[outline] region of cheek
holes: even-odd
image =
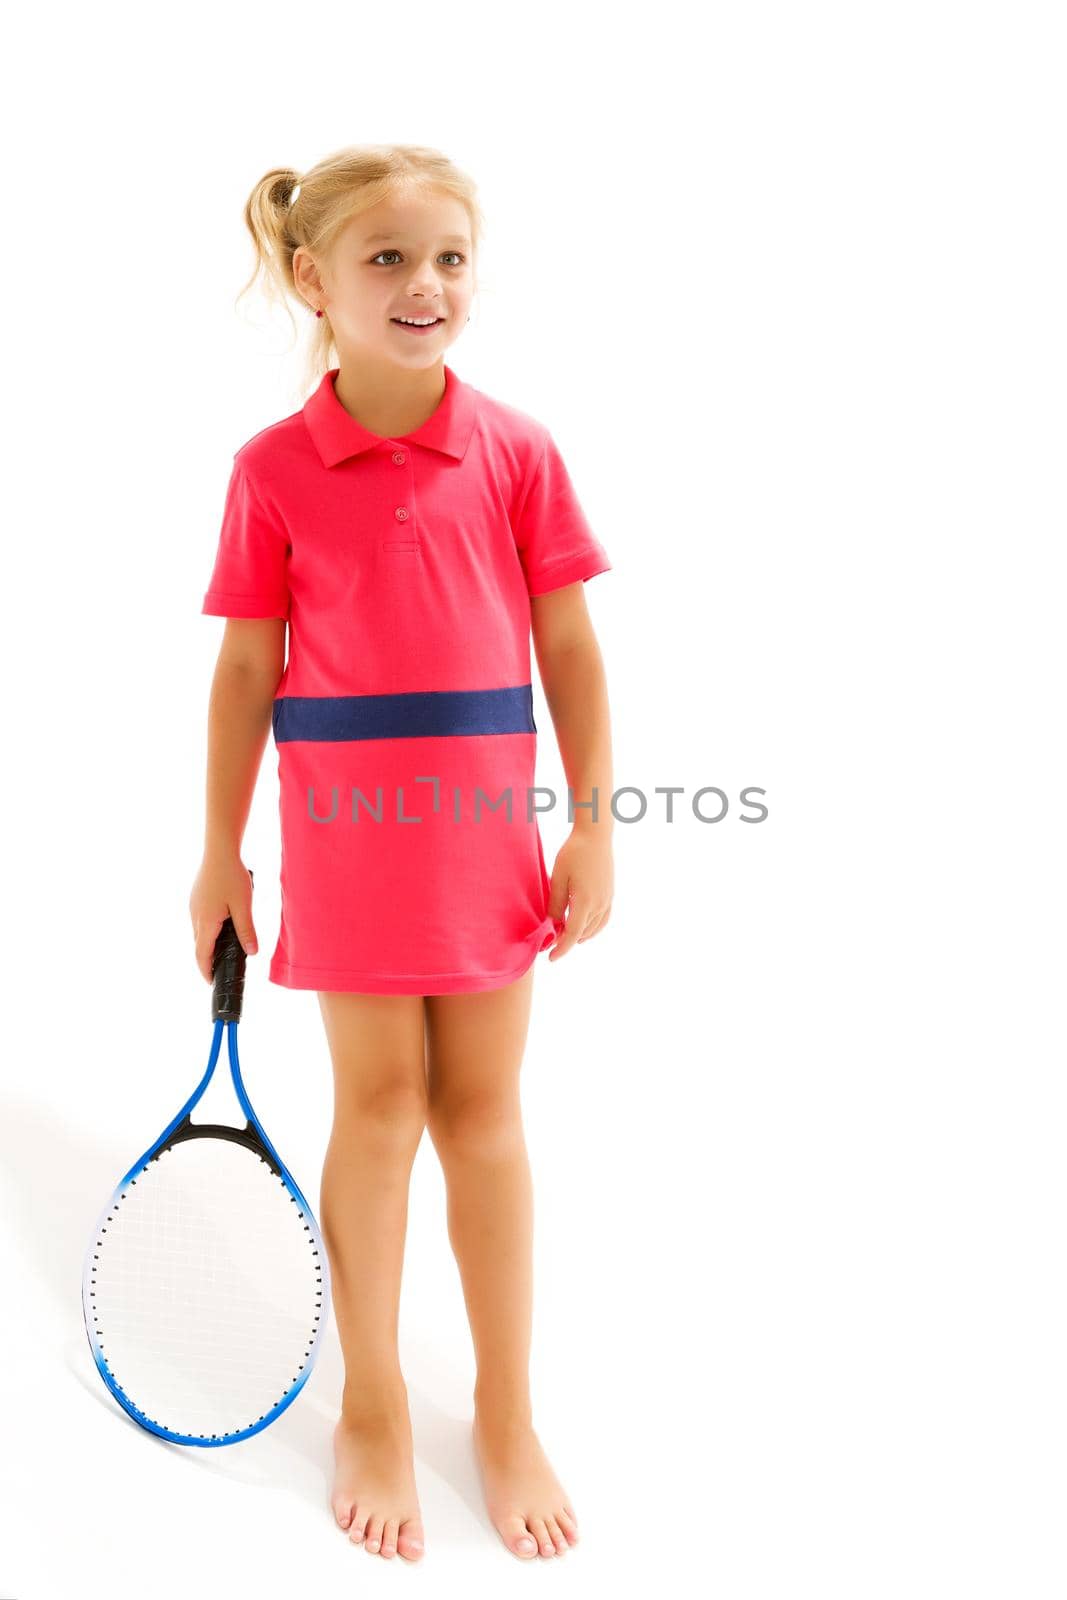
[[[388,316],[388,299],[380,290],[372,293],[362,292],[348,301],[345,309],[348,319],[354,324],[370,325],[378,323]]]

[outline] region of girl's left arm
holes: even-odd
[[[611,739],[609,705],[604,665],[585,600],[582,580],[531,598],[531,625],[536,658],[575,811],[570,835],[557,854],[551,875],[550,916],[560,920],[570,902],[565,929],[548,955],[551,962],[602,930],[609,918],[614,888]]]

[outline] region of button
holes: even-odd
[[[402,521],[407,520],[409,516],[409,510],[405,507],[401,506],[395,510],[395,516],[397,520]]]
[[[404,454],[398,451],[393,453],[392,458],[395,464],[400,465],[404,464],[406,458]]]

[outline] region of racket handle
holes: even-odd
[[[212,995],[212,1021],[238,1022],[241,1017],[243,1000],[246,954],[238,936],[231,917],[227,916],[216,939],[212,959],[213,990]],[[248,868],[249,876],[254,883],[252,869]]]

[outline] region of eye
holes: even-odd
[[[387,249],[378,253],[372,260],[372,264],[380,260],[382,256],[396,256],[400,253],[394,249]],[[456,264],[463,264],[466,259],[460,252],[454,251],[448,251],[441,254],[456,257]]]

